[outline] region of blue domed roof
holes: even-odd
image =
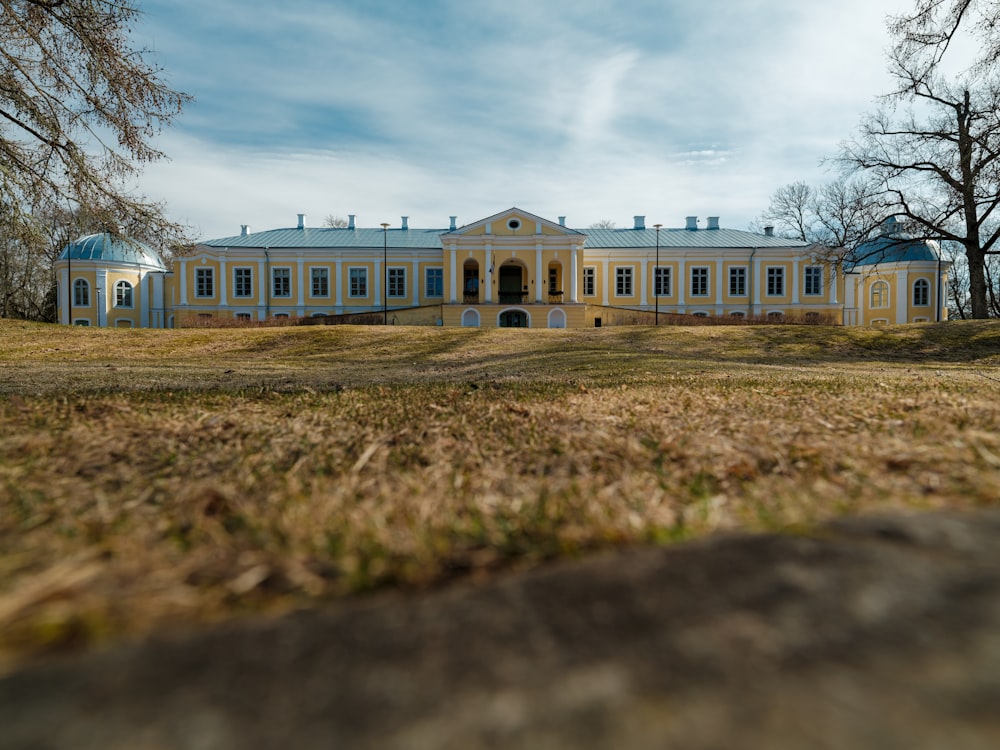
[[[82,237],[64,247],[59,260],[96,260],[112,263],[138,264],[160,270],[167,271],[166,267],[159,255],[146,245],[138,241],[122,238],[115,238],[106,232]]]
[[[852,266],[869,266],[887,263],[930,261],[937,262],[940,258],[940,250],[937,242],[931,240],[915,239],[901,228],[901,222],[890,216],[883,224],[880,236],[874,238],[861,244],[850,253],[846,259]]]

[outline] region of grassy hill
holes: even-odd
[[[434,586],[624,544],[663,543],[729,529],[790,529],[835,515],[991,504],[1000,496],[1000,323],[968,322],[869,330],[804,326],[510,330],[365,327],[128,331],[59,327],[0,320],[0,665],[48,652],[227,618],[313,606],[374,589]]]

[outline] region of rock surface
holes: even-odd
[[[334,608],[148,642],[26,668],[0,680],[0,747],[39,750],[222,750],[364,748],[394,749],[769,748],[992,749],[1000,746],[1000,511],[968,515],[937,514],[840,521],[806,534],[720,537],[668,548],[639,549],[435,592],[374,597]]]

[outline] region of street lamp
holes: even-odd
[[[387,314],[388,274],[387,261],[387,230],[390,223],[380,223],[383,230],[383,284],[382,288],[383,304],[383,324],[388,325]]]
[[[658,326],[659,320],[659,297],[660,289],[659,256],[659,235],[662,224],[658,223],[654,225],[656,232],[656,264],[654,270],[654,287],[655,309],[655,325]]]

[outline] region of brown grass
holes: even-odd
[[[726,529],[786,529],[841,514],[990,504],[1000,496],[1000,325],[991,322],[900,327],[876,331],[821,327],[616,328],[575,331],[349,327],[151,331],[88,330],[0,321],[0,663],[231,617],[317,605],[376,588],[433,586],[622,544],[667,542]]]

